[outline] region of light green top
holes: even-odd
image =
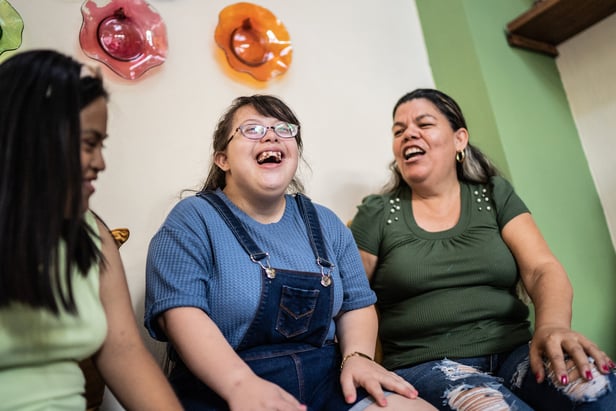
[[[419,227],[413,216],[410,189],[406,188],[391,194],[367,196],[359,207],[351,227],[359,248],[377,256],[378,262],[371,284],[377,295],[377,305],[380,314],[379,331],[383,348],[383,365],[391,370],[427,361],[445,358],[473,357],[507,351],[530,339],[528,308],[516,295],[515,287],[519,277],[516,262],[500,234],[502,227],[515,216],[528,211],[509,183],[501,177],[494,177],[491,184],[484,186],[461,183],[461,212],[459,220],[451,229],[439,232],[427,232]]]
[[[55,410],[84,410],[86,405],[83,395],[85,380],[77,362],[96,352],[105,339],[107,327],[105,314],[99,296],[99,265],[93,265],[85,278],[75,270],[72,274],[73,290],[79,315],[70,314],[61,309],[59,317],[44,309],[34,308],[16,303],[0,309],[0,410],[22,411]],[[93,215],[89,211],[85,217],[88,224],[98,233],[96,222]],[[97,248],[101,242],[96,238]]]

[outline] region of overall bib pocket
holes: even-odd
[[[320,291],[315,289],[307,290],[283,285],[276,324],[276,331],[288,338],[292,338],[308,331],[310,324],[317,302]]]

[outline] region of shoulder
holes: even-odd
[[[372,206],[372,207],[377,206],[382,206],[392,198],[395,197],[395,193],[386,193],[384,194],[372,194],[365,196],[362,200],[361,205],[365,207]]]
[[[504,191],[502,190],[509,191],[513,191],[513,187],[511,183],[504,177],[500,176],[492,176],[490,179],[490,183],[493,187],[495,191]]]
[[[94,242],[97,248],[101,248],[101,243],[105,244],[107,239],[111,237],[110,230],[102,218],[92,210],[87,210],[84,214],[84,220],[90,232]]]
[[[493,176],[490,181],[492,192],[492,196],[496,210],[499,224],[502,228],[509,221],[516,216],[520,214],[530,212],[523,200],[518,196],[512,184],[506,179],[500,176]]]
[[[387,193],[385,194],[372,194],[364,197],[361,202],[357,207],[358,211],[357,212],[358,215],[363,215],[367,217],[374,217],[381,216],[385,211],[389,210],[391,204],[392,206],[396,201],[400,201],[394,193]]]
[[[375,228],[378,227],[384,218],[386,211],[388,212],[392,205],[396,202],[397,198],[394,194],[390,193],[384,194],[372,194],[365,196],[357,207],[357,211],[352,220],[351,229],[355,235],[359,227],[371,227],[370,231]]]
[[[313,202],[314,205],[316,210],[320,217],[324,218],[329,219],[339,220],[339,218],[335,212],[333,210],[326,206],[318,203]]]
[[[118,244],[112,235],[110,229],[101,217],[93,211],[88,210],[85,215],[86,222],[94,231],[97,237],[95,240],[103,255],[107,265],[111,259],[112,263],[115,259],[119,259]],[[87,222],[92,222],[92,226]]]
[[[191,196],[183,198],[176,203],[173,207],[171,212],[177,214],[188,213],[200,210],[202,210],[210,205],[205,200],[196,195],[191,195]]]
[[[505,178],[501,176],[493,176],[490,180],[490,184],[492,192],[492,197],[494,197],[497,202],[507,203],[509,201],[513,198],[515,198],[517,202],[518,197],[513,186],[510,181]]]
[[[326,206],[322,204],[318,203],[314,201],[309,197],[304,194],[301,195],[310,202],[314,207],[318,217],[322,225],[326,225],[339,224],[344,225],[338,216],[333,210]],[[296,196],[291,195],[287,197],[287,201],[291,201],[296,202],[297,200]],[[295,207],[295,208],[299,214],[299,208]]]
[[[207,201],[195,195],[193,196],[187,197],[180,200],[173,206],[166,219],[164,225],[168,226],[190,224],[197,220],[203,220],[205,217],[212,209],[211,205]]]

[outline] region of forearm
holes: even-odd
[[[107,322],[107,333],[104,343],[95,356],[95,362],[105,382],[126,409],[180,410],[181,406],[160,368],[145,346],[137,327],[122,263],[115,242],[99,221],[99,227],[103,244],[102,251],[106,261],[100,276],[100,298],[105,311]]]
[[[378,318],[374,306],[370,306],[346,312],[341,316],[337,322],[337,335],[343,357],[354,352],[361,352],[374,358],[378,328]]]
[[[573,291],[569,280],[561,264],[557,261],[553,261],[544,264],[536,268],[535,272],[531,277],[533,280],[527,286],[527,290],[533,302],[535,313],[535,329],[545,326],[556,326],[569,328],[571,324]]]
[[[571,320],[572,288],[563,266],[550,250],[547,244],[529,213],[523,213],[506,224],[502,231],[502,235],[505,242],[512,251],[517,264],[525,287],[535,307],[535,328],[550,325],[569,328]]]
[[[251,369],[236,353],[224,337],[215,323],[200,309],[191,307],[182,307],[167,311],[161,317],[160,323],[162,328],[169,337],[184,363],[194,375],[216,392],[223,398],[228,401],[231,395],[237,392],[237,388],[255,376]]]
[[[127,409],[170,410],[182,410],[181,406],[159,366],[144,345],[140,342],[128,343],[118,346],[112,347],[108,345],[103,347],[95,357],[95,361],[104,380],[120,403]]]

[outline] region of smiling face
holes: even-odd
[[[95,190],[93,181],[97,179],[98,173],[105,169],[105,163],[102,151],[104,147],[103,143],[107,135],[107,103],[105,97],[99,97],[80,111],[81,132],[80,156],[82,171],[82,209],[87,210],[89,206],[89,199]]]
[[[280,197],[285,193],[298,168],[299,154],[296,138],[282,138],[277,135],[272,128],[268,128],[265,135],[259,139],[249,139],[243,136],[238,127],[258,124],[267,127],[274,127],[283,122],[279,119],[262,115],[251,105],[245,105],[237,110],[233,118],[230,140],[225,150],[215,155],[215,164],[226,173],[226,182],[225,193],[231,197],[235,196],[250,197],[254,196],[263,197]]]
[[[446,116],[429,100],[422,98],[418,98],[406,102],[399,105],[394,114],[393,137],[393,151],[397,167],[406,183],[411,186],[415,184],[436,184],[444,179],[457,179],[455,161],[456,152],[465,148],[468,141],[468,134],[465,128],[453,130]]]

